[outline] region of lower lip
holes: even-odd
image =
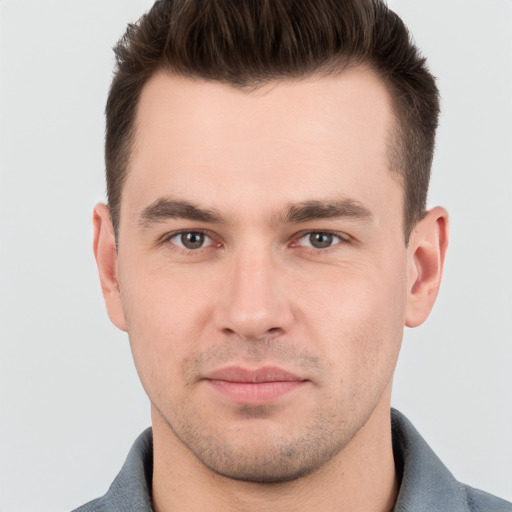
[[[249,382],[235,382],[219,380],[208,380],[207,382],[215,389],[235,402],[242,404],[253,404],[253,405],[270,403],[304,385],[306,381],[289,381],[259,382],[255,383]]]

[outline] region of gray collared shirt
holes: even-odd
[[[398,474],[401,478],[400,492],[393,512],[512,512],[512,504],[482,491],[470,487],[458,482],[430,448],[410,422],[398,411],[392,410],[391,414],[394,456]],[[150,427],[138,437],[130,451],[126,461],[120,472],[105,495],[78,508],[73,512],[153,512],[151,501],[151,487],[153,462],[152,445],[152,432]]]

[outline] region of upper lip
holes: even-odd
[[[220,380],[230,382],[253,383],[272,382],[295,381],[303,381],[304,379],[292,373],[278,367],[268,366],[252,370],[236,366],[231,366],[216,370],[206,375],[204,379],[211,380]]]

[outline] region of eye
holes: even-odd
[[[199,231],[186,231],[184,232],[178,233],[170,237],[168,240],[175,245],[181,248],[189,250],[196,250],[212,244],[213,240],[208,236],[204,233]]]
[[[341,237],[333,233],[327,232],[309,232],[304,235],[298,240],[297,245],[314,248],[315,249],[325,249],[344,241]]]

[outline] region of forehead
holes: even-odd
[[[197,79],[190,79],[161,72],[154,75],[143,88],[137,109],[136,138],[139,146],[144,143],[145,135],[151,137],[165,129],[165,144],[173,143],[178,147],[185,141],[195,143],[201,140],[203,144],[215,145],[226,142],[226,137],[258,137],[263,135],[283,137],[289,135],[313,143],[321,141],[328,142],[337,137],[340,130],[345,130],[343,140],[338,138],[337,142],[343,144],[351,133],[357,136],[372,127],[374,134],[385,132],[389,129],[391,104],[387,90],[382,82],[372,71],[362,68],[354,68],[335,77],[313,76],[303,79],[272,82],[252,90],[235,88],[221,83]]]
[[[300,80],[273,82],[253,91],[240,90],[223,84],[174,76],[161,72],[152,77],[143,89],[138,106],[134,144],[126,188],[132,191],[137,204],[129,204],[130,209],[149,204],[165,193],[202,204],[227,197],[232,204],[253,201],[258,196],[268,204],[270,200],[291,202],[309,200],[336,194],[350,196],[355,190],[364,197],[366,182],[391,178],[388,168],[388,147],[393,125],[391,102],[385,86],[370,70],[354,69],[335,77],[312,77]]]

